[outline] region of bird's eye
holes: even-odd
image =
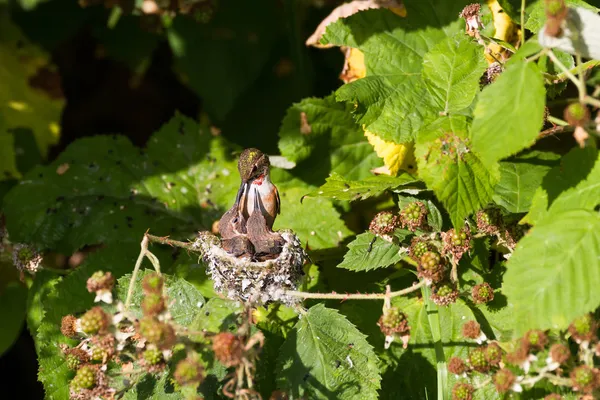
[[[252,173],[256,172],[257,168],[257,165],[254,165],[252,169]]]

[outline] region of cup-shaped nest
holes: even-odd
[[[298,303],[300,299],[285,294],[287,290],[296,290],[304,274],[303,266],[308,257],[296,235],[291,230],[282,230],[277,232],[283,237],[285,243],[280,254],[275,258],[264,261],[256,262],[247,257],[235,257],[222,249],[219,238],[209,232],[200,232],[194,244],[202,253],[203,259],[208,266],[207,271],[213,281],[215,291],[225,294],[228,298],[256,304],[266,304],[274,301],[278,301],[290,306]]]

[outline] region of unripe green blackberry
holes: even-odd
[[[13,255],[12,253],[13,264],[18,270],[22,272],[26,271],[32,273],[34,273],[38,271],[40,267],[43,260],[43,256],[33,248],[25,244],[18,243],[13,245]]]
[[[70,384],[72,389],[76,391],[83,389],[89,389],[93,388],[96,384],[96,371],[94,367],[89,365],[85,365],[80,368],[79,369]]]
[[[400,225],[400,221],[398,216],[389,211],[382,211],[375,215],[370,224],[369,229],[372,233],[378,236],[384,236],[389,235],[395,231]]]
[[[91,355],[90,357],[92,361],[99,362],[103,362],[104,359],[108,357],[108,352],[104,349],[102,347],[96,346],[92,348]]]
[[[568,361],[571,356],[570,349],[566,345],[559,343],[555,343],[550,348],[550,356],[553,361],[558,363],[563,364]]]
[[[66,357],[66,363],[68,368],[72,370],[77,370],[79,367],[81,363],[80,359],[76,355],[70,354],[69,353]]]
[[[476,217],[477,230],[488,235],[494,235],[499,233],[502,222],[501,216],[499,211],[494,208],[490,208],[492,209],[481,210],[477,212]]]
[[[502,394],[510,390],[514,383],[516,379],[515,375],[511,371],[507,369],[503,368],[498,371],[493,377],[493,381],[497,391]]]
[[[453,228],[446,232],[442,232],[443,248],[443,255],[452,254],[458,262],[463,254],[469,251],[471,244],[471,235],[468,227],[464,227],[464,228],[458,231]]]
[[[414,260],[419,261],[424,254],[428,251],[429,251],[429,245],[424,241],[418,239],[420,238],[415,238],[411,244],[411,246],[409,250],[409,252],[411,256]]]
[[[164,283],[164,279],[159,274],[155,273],[150,273],[143,278],[142,283],[142,287],[144,294],[154,293],[161,294],[163,289]]]
[[[115,280],[113,276],[110,272],[97,271],[87,280],[86,285],[88,292],[93,293],[102,290],[106,290],[111,291],[114,286]]]
[[[543,350],[548,342],[548,337],[543,331],[539,330],[531,330],[525,333],[524,339],[530,349]]]
[[[577,367],[571,372],[570,377],[572,385],[574,390],[580,391],[584,393],[590,393],[599,387],[600,383],[599,378],[599,371],[586,365],[582,365]]]
[[[177,364],[175,371],[173,375],[176,382],[181,386],[196,386],[201,383],[204,378],[204,369],[197,360],[188,357]]]
[[[162,353],[159,349],[155,348],[150,348],[146,350],[145,350],[143,354],[143,357],[149,365],[156,365],[163,361],[163,358]]]
[[[452,390],[452,400],[472,400],[473,398],[474,387],[468,383],[460,382],[455,384]]]
[[[425,219],[427,212],[425,205],[421,201],[418,201],[407,204],[401,211],[400,214],[400,219],[402,226],[414,232],[416,229],[423,228],[425,224]]]
[[[567,122],[572,126],[584,126],[588,122],[590,118],[590,114],[588,109],[584,104],[578,103],[572,103],[565,108],[564,113],[564,117]]]
[[[503,356],[502,350],[498,344],[494,343],[490,343],[485,347],[484,352],[486,360],[491,366],[498,366],[502,359],[502,354]]]
[[[434,283],[442,281],[445,277],[445,264],[438,253],[431,251],[426,251],[420,258],[418,267],[419,277],[429,280]]]
[[[171,326],[152,317],[143,317],[138,324],[138,333],[150,343],[157,345],[160,349],[168,349],[175,343],[176,337],[174,330]]]
[[[109,324],[109,320],[108,316],[101,307],[94,307],[88,311],[82,316],[80,320],[81,330],[85,333],[89,335],[93,335],[99,333],[105,332]]]
[[[143,299],[141,305],[144,315],[149,316],[154,316],[159,314],[165,310],[165,304],[163,296],[157,293],[148,293]]]
[[[593,318],[591,314],[586,314],[575,319],[569,326],[568,330],[572,337],[579,343],[586,341],[590,341],[596,337],[597,325]]]
[[[479,347],[472,350],[469,355],[469,362],[473,369],[479,372],[484,373],[486,372],[491,368],[486,358],[484,348]]]
[[[383,314],[378,321],[378,325],[382,333],[386,336],[392,336],[397,335],[401,336],[409,334],[410,330],[407,316],[397,307],[392,307],[385,310]]]
[[[472,297],[475,304],[481,304],[491,302],[494,298],[494,291],[492,287],[486,282],[475,285],[472,290]]]
[[[213,339],[212,348],[216,358],[226,367],[237,365],[240,363],[243,355],[243,345],[238,336],[228,332],[224,332],[216,335]]]
[[[449,282],[445,282],[433,287],[433,292],[430,297],[433,302],[437,305],[442,306],[446,306],[455,302],[459,296],[459,292],[456,290],[455,285]]]

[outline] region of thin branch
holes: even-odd
[[[570,126],[557,126],[550,128],[543,131],[539,133],[538,138],[539,139],[549,136],[561,133],[572,132],[574,132],[574,127]]]
[[[127,310],[130,304],[134,288],[134,284],[136,280],[139,269],[144,258],[147,250],[148,242],[148,238],[145,234],[140,244],[141,250],[136,262],[132,275],[129,286],[126,300],[125,305],[125,310]]]
[[[600,60],[592,60],[578,65],[568,70],[567,69],[568,73],[573,74],[573,75],[578,74],[582,71],[593,68],[594,67],[600,65]],[[554,83],[562,82],[568,78],[567,72],[563,72],[557,75],[545,74],[547,79]]]
[[[385,299],[387,295],[391,298],[405,295],[418,290],[425,285],[425,281],[421,281],[408,288],[393,292],[387,293],[344,294],[332,293],[319,293],[295,291],[286,291],[285,295],[307,299],[328,299],[351,300],[362,300]]]
[[[173,247],[177,247],[186,249],[192,251],[198,252],[199,250],[194,244],[189,242],[185,242],[169,239],[168,236],[162,237],[157,236],[146,233],[145,235],[151,243],[157,243],[165,245],[169,245]]]

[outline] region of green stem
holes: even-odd
[[[429,287],[425,286],[422,289],[422,295],[426,302],[426,311],[434,343],[437,367],[437,372],[438,400],[446,400],[447,378],[447,370],[446,361],[444,353],[441,335],[441,327],[438,307],[430,300],[431,291]]]
[[[563,120],[552,116],[548,116],[548,121],[556,125],[561,126],[568,126],[568,124],[567,122]]]
[[[391,298],[408,294],[417,290],[425,286],[425,281],[420,281],[419,283],[415,284],[410,287],[387,294],[388,293],[359,293],[355,294],[323,293],[306,292],[296,291],[285,291],[285,295],[307,299],[309,298],[314,299],[328,299],[351,300],[371,300]]]
[[[600,65],[600,60],[592,60],[582,63],[567,71],[574,75],[596,66]],[[556,75],[547,74],[547,78],[554,83],[568,79],[568,75],[564,72]]]
[[[522,47],[525,42],[525,14],[526,0],[522,0],[521,2],[520,19],[520,26],[521,24],[520,31],[520,47],[521,45]]]

